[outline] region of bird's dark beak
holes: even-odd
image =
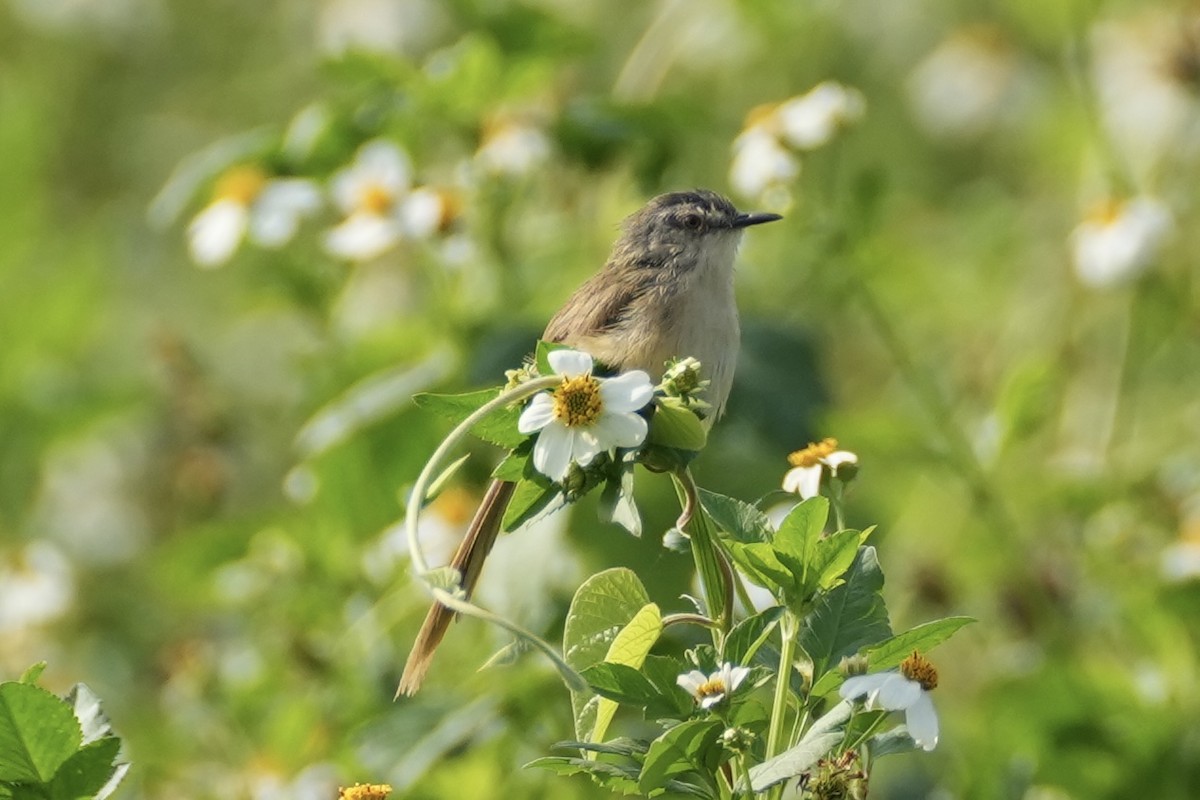
[[[732,227],[738,229],[770,222],[782,219],[781,215],[774,213],[739,213],[733,220]]]

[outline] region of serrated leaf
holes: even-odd
[[[699,494],[701,504],[721,531],[733,540],[744,543],[761,542],[769,542],[773,533],[769,518],[757,507],[737,499],[700,489]]]
[[[636,668],[622,664],[602,662],[583,671],[582,675],[592,689],[603,697],[619,703],[643,708],[657,699],[658,692],[650,680]]]
[[[707,441],[707,432],[701,420],[677,398],[659,398],[655,412],[651,418],[646,441],[650,444],[687,451],[698,451],[703,449]]]
[[[0,683],[0,780],[14,783],[50,781],[58,769],[80,746],[82,739],[81,729],[69,705],[51,693],[37,686],[14,682]]]
[[[829,589],[835,586],[853,562],[863,537],[861,532],[854,530],[843,530],[821,540],[818,544],[810,570],[815,590]]]
[[[528,476],[528,470],[531,459],[532,447],[522,446],[508,454],[496,467],[491,474],[494,479],[507,481],[515,483]]]
[[[619,476],[610,477],[605,484],[599,502],[598,514],[603,521],[617,524],[623,527],[633,536],[640,537],[642,532],[642,520],[633,496],[634,476],[634,463],[625,463],[619,466]]]
[[[653,741],[648,749],[638,782],[639,789],[645,794],[662,787],[666,780],[672,776],[688,772],[706,773],[705,767],[709,749],[713,747],[724,728],[724,724],[719,720],[710,718],[688,721],[675,726]]]
[[[804,619],[800,632],[800,645],[813,661],[813,675],[819,677],[842,657],[855,653],[862,648],[876,643],[892,635],[885,606],[881,593],[884,580],[873,546],[860,547],[842,584],[819,596]]]
[[[781,588],[785,590],[791,590],[795,584],[792,571],[780,561],[776,551],[771,545],[764,542],[744,543],[730,541],[726,543],[728,553],[739,569],[757,585],[770,589]]]
[[[606,663],[629,666],[635,670],[640,668],[648,653],[660,636],[662,629],[661,613],[657,605],[650,602],[640,609],[615,637],[605,658]],[[595,722],[590,741],[603,741],[607,729],[618,707],[616,702],[608,698],[602,698],[597,705]]]
[[[726,636],[723,645],[723,660],[736,665],[748,665],[754,654],[772,631],[783,611],[782,606],[774,606],[737,623]]]
[[[915,650],[925,654],[975,619],[968,616],[954,616],[924,623],[877,644],[864,649],[863,654],[867,657],[869,666],[872,671],[888,669],[898,665]]]
[[[96,740],[82,747],[63,763],[48,786],[50,800],[75,800],[95,797],[111,779],[116,769],[114,762],[120,750],[120,741],[114,737],[104,737]]]
[[[551,756],[537,759],[526,764],[524,768],[537,768],[550,770],[560,775],[588,774],[597,784],[626,796],[643,794],[638,787],[636,767],[580,758]],[[714,797],[712,792],[690,783],[669,779],[662,788],[674,794],[708,798]]]
[[[460,394],[421,393],[413,396],[413,400],[419,407],[426,409],[456,424],[460,423],[485,404],[499,396],[502,388],[493,388]],[[505,406],[497,409],[475,424],[471,429],[472,434],[483,440],[509,450],[515,449],[528,438],[517,430],[520,409],[512,406]]]
[[[625,568],[615,568],[595,574],[580,586],[573,599],[565,622],[563,648],[565,662],[578,672],[582,672],[594,664],[603,661],[618,633],[644,607],[650,602],[647,592],[635,573]],[[594,728],[598,699],[589,692],[573,692],[572,697],[576,739],[588,739]]]

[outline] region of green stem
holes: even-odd
[[[799,628],[799,621],[791,610],[785,610],[780,622],[782,645],[767,741],[766,760],[770,760],[781,753],[784,748],[783,735],[791,677],[796,650]]]
[[[738,766],[738,776],[735,780],[735,783],[740,786],[743,791],[745,800],[754,800],[754,792],[751,786],[751,782],[749,774],[749,767],[745,753],[739,753],[736,759]]]

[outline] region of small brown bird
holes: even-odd
[[[615,372],[642,370],[658,380],[670,358],[692,356],[701,362],[704,377],[710,381],[706,399],[713,407],[712,419],[722,412],[732,384],[740,333],[734,293],[734,259],[744,228],[782,218],[776,213],[740,213],[728,199],[707,189],[659,195],[625,220],[622,233],[602,270],[584,283],[550,321],[542,338],[587,352],[601,365]],[[461,574],[461,588],[469,595],[476,584],[484,561],[499,534],[503,516],[515,487],[511,482],[493,481],[450,564]],[[397,694],[412,695],[420,686],[455,612],[435,602],[429,610],[405,667]]]

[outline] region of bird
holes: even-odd
[[[641,369],[657,381],[671,358],[692,356],[701,362],[702,378],[709,380],[706,400],[712,407],[711,420],[722,413],[731,390],[739,346],[740,330],[734,290],[734,262],[744,229],[783,218],[778,213],[741,213],[729,199],[712,190],[698,189],[660,194],[628,216],[604,266],[577,289],[547,324],[542,339],[588,353],[598,365],[613,373]],[[450,565],[460,574],[460,588],[469,596],[478,581],[485,560],[500,533],[502,519],[516,485],[512,482],[496,480],[489,486]],[[434,653],[454,617],[454,612],[435,601],[427,614],[405,666],[396,696],[415,694],[428,673]]]

